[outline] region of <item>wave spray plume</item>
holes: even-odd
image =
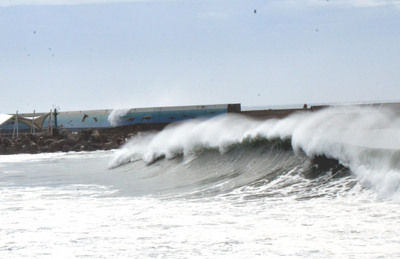
[[[379,108],[350,106],[352,107],[337,107],[325,109],[317,112],[301,112],[282,119],[276,119],[261,121],[234,114],[228,114],[205,120],[193,120],[168,126],[162,131],[157,133],[139,134],[133,138],[118,151],[108,165],[113,168],[133,161],[142,160],[150,164],[162,158],[170,159],[180,156],[187,158],[209,149],[214,149],[223,154],[229,151],[231,147],[254,141],[264,140],[269,141],[280,140],[289,141],[294,152],[299,156],[305,155],[310,158],[321,156],[334,159],[351,170],[361,184],[376,191],[379,195],[400,200],[400,120],[398,114],[388,109]]]

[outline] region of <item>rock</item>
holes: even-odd
[[[133,137],[136,136],[136,133],[129,133],[127,136],[128,140],[129,139]]]
[[[43,144],[43,146],[49,146],[53,143],[57,141],[53,139],[44,139]]]
[[[23,145],[21,142],[21,141],[14,143],[13,147],[17,150],[21,150]]]
[[[6,153],[9,154],[14,154],[18,153],[16,147],[14,146],[9,146],[8,148],[7,146]]]
[[[44,137],[42,136],[41,136],[37,139],[36,144],[37,142],[38,146],[44,146],[45,145],[44,141]]]
[[[64,144],[61,149],[61,151],[66,152],[67,152],[71,151],[71,147],[67,144]]]
[[[38,145],[34,142],[32,141],[30,145],[29,151],[31,152],[29,153],[37,153],[38,151]]]
[[[48,146],[50,152],[54,152],[61,151],[63,146],[67,143],[66,142],[64,139],[61,139],[57,141],[54,141],[50,144]]]
[[[60,129],[62,130],[59,130],[58,134],[58,138],[66,138],[71,134],[70,131],[69,131],[65,129]]]
[[[92,133],[92,130],[90,129],[85,129],[87,130],[82,130],[79,134],[79,140],[83,140],[85,141],[89,140],[90,137]]]
[[[23,136],[20,141],[21,143],[22,144],[26,146],[30,146],[32,141],[31,140],[28,136]]]
[[[27,137],[28,138],[32,141],[35,142],[37,142],[38,136],[33,134],[28,134]]]
[[[81,148],[82,144],[83,143],[79,142],[75,144],[71,147],[72,152],[73,151],[81,151]]]
[[[5,138],[2,140],[2,146],[7,147],[11,146],[12,144],[12,143],[9,139]]]
[[[75,136],[71,134],[70,134],[68,135],[67,135],[65,139],[66,143],[70,146],[74,146],[78,141],[78,140],[77,136]]]
[[[114,142],[108,141],[110,142],[106,142],[103,146],[105,150],[109,150],[118,148],[118,145]]]
[[[56,152],[61,151],[65,152],[72,151],[85,151],[104,150],[117,149],[129,139],[135,136],[138,134],[137,127],[132,133],[132,129],[129,129],[121,127],[123,128],[105,129],[87,129],[80,131],[74,132],[64,129],[59,129],[58,135],[54,136],[47,131],[34,134],[22,134],[17,138],[13,139],[5,138],[6,137],[0,138],[0,154],[28,153],[49,152]]]
[[[98,143],[102,141],[101,136],[98,130],[93,130],[89,138],[89,141]]]
[[[1,146],[0,147],[0,153],[1,155],[8,154],[6,152],[6,148]]]

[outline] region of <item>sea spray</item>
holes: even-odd
[[[397,200],[400,193],[400,169],[399,165],[400,139],[400,121],[394,112],[389,110],[364,107],[343,107],[337,108],[327,109],[308,116],[297,126],[292,136],[292,145],[295,150],[301,150],[311,157],[317,155],[324,155],[338,160],[343,164],[351,169],[363,185],[374,189],[383,196],[392,196]]]
[[[123,164],[140,159],[148,163],[164,157],[169,159],[179,155],[188,156],[204,149],[216,149],[223,153],[229,150],[230,146],[240,144],[247,140],[263,138],[267,140],[279,139],[284,140],[291,140],[293,150],[298,154],[302,153],[311,158],[320,155],[335,159],[344,165],[350,168],[362,184],[375,190],[383,196],[398,196],[400,192],[400,168],[399,164],[400,140],[400,121],[398,117],[393,111],[368,107],[334,107],[315,112],[301,112],[282,119],[277,119],[261,121],[234,114],[228,114],[204,120],[199,119],[171,125],[159,133],[143,134],[133,138],[115,154],[110,163],[110,167],[116,167]]]
[[[126,115],[129,111],[129,109],[115,109],[109,114],[108,119],[108,120],[113,127],[114,125],[114,127],[119,125],[121,121],[121,118]]]

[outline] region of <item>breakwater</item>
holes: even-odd
[[[16,138],[2,137],[0,139],[0,154],[8,154],[29,153],[33,154],[38,153],[56,152],[83,151],[108,150],[117,148],[124,144],[126,140],[134,135],[131,131],[129,134],[127,129],[113,132],[106,132],[94,129],[86,129],[78,132],[74,132],[66,130],[62,130],[54,134],[45,133],[33,134],[22,134]]]
[[[210,118],[219,115],[234,112],[241,112],[240,104],[218,104],[214,105],[182,106],[107,110],[66,111],[60,112],[55,110],[48,113],[18,114],[11,115],[3,114],[0,118],[0,154],[56,152],[104,150],[119,148],[126,140],[139,132],[152,130],[157,131],[161,130],[168,124],[196,118]]]
[[[260,120],[275,119],[280,119],[297,112],[314,112],[331,106],[319,105],[321,106],[310,106],[304,105],[304,108],[281,109],[248,110],[241,111],[240,104],[230,104],[228,105],[188,106],[177,107],[132,109],[115,113],[112,119],[112,110],[65,112],[59,114],[58,125],[49,126],[56,120],[51,121],[52,114],[44,114],[39,118],[45,126],[40,127],[32,121],[32,125],[42,130],[32,134],[32,130],[29,119],[24,118],[20,127],[21,131],[20,134],[11,134],[16,130],[11,127],[15,125],[15,121],[11,120],[5,123],[5,131],[3,127],[0,138],[0,154],[6,154],[29,153],[81,151],[107,150],[119,148],[122,145],[131,137],[141,132],[148,131],[160,131],[168,124],[189,119],[198,118],[208,118],[226,113],[238,113],[247,117]],[[385,103],[383,104],[368,104],[360,106],[370,106],[380,108],[388,108],[395,111],[400,115],[400,103]],[[105,125],[106,118],[110,123]],[[48,120],[47,125],[44,123]],[[113,127],[111,123],[115,123]]]

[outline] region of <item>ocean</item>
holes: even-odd
[[[283,119],[260,121],[233,114],[227,114],[208,119],[197,119],[171,125],[162,131],[137,134],[118,150],[107,151],[6,155],[0,156],[0,258],[279,258],[400,258],[400,116],[395,110],[361,107],[343,107],[295,114]]]

